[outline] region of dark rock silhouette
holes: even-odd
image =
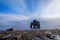
[[[50,35],[52,34],[50,34],[45,35],[50,39],[54,39],[56,37],[52,36]]]
[[[34,29],[38,29],[36,28],[40,29],[40,25],[39,21],[35,20],[34,19],[32,23],[31,21],[30,28],[32,29],[34,25]]]
[[[14,28],[10,28],[5,31],[15,31],[15,29]]]

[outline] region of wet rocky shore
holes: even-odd
[[[7,31],[9,30],[4,31],[0,31],[0,40],[60,40],[60,30],[58,29],[49,29],[51,30],[47,29],[35,30],[37,29],[33,30],[11,30]]]

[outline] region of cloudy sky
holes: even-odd
[[[1,30],[10,28],[23,29],[30,29],[29,26],[30,22],[34,19],[36,19],[40,21],[41,23],[41,29],[45,28],[43,29],[49,28],[47,29],[56,28],[60,28],[60,0],[0,0],[0,28]]]

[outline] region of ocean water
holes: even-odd
[[[20,21],[0,21],[0,30],[5,30],[9,28],[14,28],[18,30],[30,30],[30,23],[34,20],[27,20],[23,21],[24,20]],[[60,19],[36,19],[40,22],[41,26],[40,24],[41,27],[39,28],[44,29],[56,29],[56,28],[60,29],[60,20],[59,22]]]

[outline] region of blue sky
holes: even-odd
[[[46,1],[44,0],[0,0],[0,13],[11,13],[9,14],[13,13],[20,14],[26,15],[24,14],[29,15],[37,11],[38,3],[41,7],[42,3],[46,4],[47,2],[47,0]]]
[[[29,27],[28,27],[31,21],[32,21],[33,19],[37,19],[38,20],[41,21],[41,24],[42,26],[45,26],[41,28],[49,28],[50,27],[51,28],[52,27],[52,28],[59,28],[60,25],[59,25],[60,21],[59,21],[60,20],[60,0],[0,0],[0,25],[1,27],[0,27],[1,29],[7,29],[7,28],[11,28],[12,26],[13,28],[17,28],[18,29],[20,28],[20,29],[29,29]],[[58,26],[58,27],[55,27],[55,26]],[[24,26],[26,26],[25,28]],[[53,25],[54,27],[52,27]],[[54,20],[52,21],[52,20]],[[58,20],[58,22],[57,21]],[[7,26],[9,26],[7,27]],[[57,20],[56,19],[57,19]],[[49,27],[48,26],[49,26]],[[51,26],[51,27],[50,27]],[[18,28],[17,28],[18,27]]]

